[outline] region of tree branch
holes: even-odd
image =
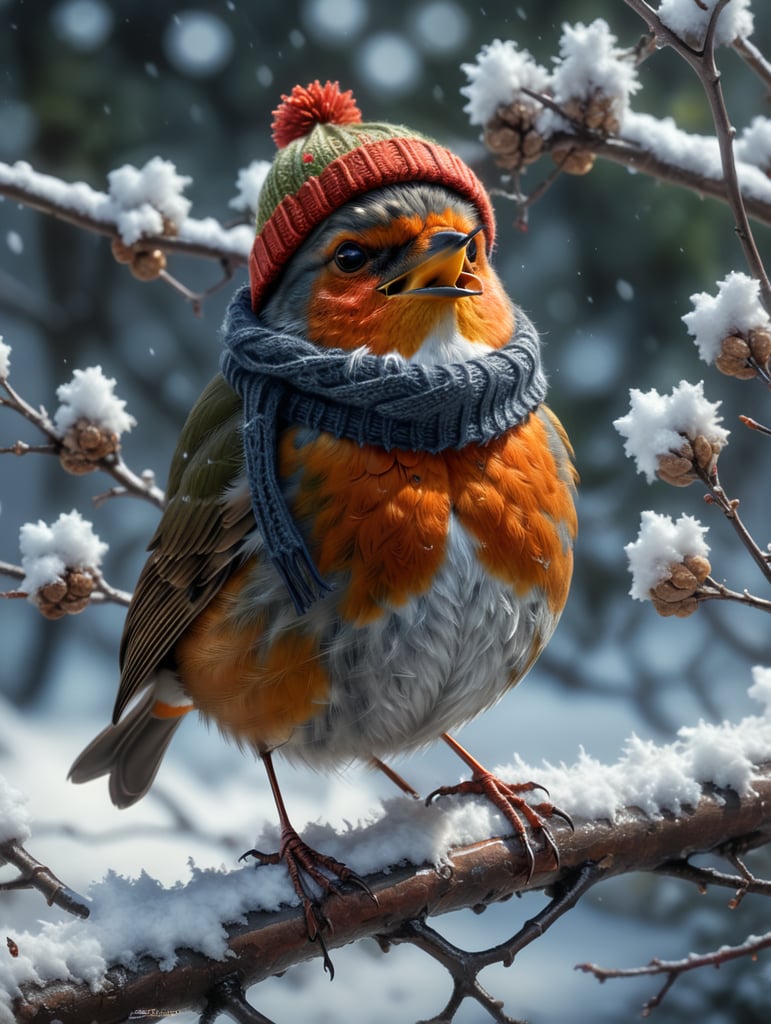
[[[10,165],[0,162],[0,195],[83,229],[112,238],[118,239],[120,235],[108,195],[82,183],[69,184],[35,171],[27,164]],[[244,244],[244,224],[231,228],[224,227],[212,219],[200,220],[187,217],[175,235],[142,236],[140,248],[148,250],[158,248],[171,253],[181,253],[219,261],[230,268],[247,265],[249,250]]]
[[[47,445],[31,446],[21,440],[0,449],[0,454],[13,454],[20,457],[30,454],[48,454],[60,456],[63,449],[62,438],[58,435],[45,408],[35,409],[18,393],[6,378],[0,384],[9,397],[0,396],[0,408],[4,407],[16,412],[38,429],[49,440]],[[93,500],[99,505],[108,497],[128,495],[146,500],[159,509],[163,508],[165,501],[164,491],[156,485],[154,473],[147,469],[141,474],[135,473],[123,460],[119,453],[113,453],[93,462],[93,470],[100,469],[112,476],[119,486]]]
[[[658,993],[646,1002],[643,1007],[642,1016],[647,1017],[653,1009],[660,1005],[664,997],[677,979],[687,972],[707,966],[718,968],[723,964],[739,958],[748,957],[756,957],[758,952],[771,947],[771,932],[761,936],[752,936],[737,946],[723,946],[719,949],[702,955],[691,954],[679,960],[667,961],[654,958],[648,965],[625,969],[604,968],[595,964],[585,963],[577,965],[576,969],[592,974],[600,983],[612,978],[630,978],[651,975],[666,975],[665,983]]]
[[[623,130],[619,137],[601,137],[588,134],[559,133],[552,136],[548,142],[556,146],[568,142],[579,142],[581,150],[586,150],[637,172],[687,189],[702,197],[707,196],[728,204],[729,199],[725,181],[721,178],[712,178],[672,161],[666,160],[652,149],[648,149],[629,138],[624,138]],[[741,192],[746,212],[758,222],[771,227],[771,203],[761,200],[749,189],[743,188]]]
[[[587,864],[601,865],[605,877],[636,871],[657,871],[676,857],[721,850],[740,839],[745,849],[771,842],[771,822],[766,811],[771,797],[771,764],[760,767],[753,783],[754,792],[745,797],[706,786],[697,808],[676,817],[670,814],[652,820],[634,808],[627,809],[614,824],[603,820],[579,823],[574,833],[560,830],[558,837],[562,865],[556,870],[550,852],[537,845],[535,873],[528,883],[528,863],[517,842],[493,839],[450,852],[446,869],[402,867],[366,879],[378,898],[377,904],[361,893],[333,894],[325,901],[324,911],[332,926],[324,937],[330,950],[368,936],[395,936],[409,922],[467,907],[477,907],[505,899],[517,891],[563,886],[568,893]],[[99,992],[82,983],[53,983],[41,988],[27,984],[13,1006],[18,1022],[49,1022],[53,1014],[64,1024],[94,1018],[105,1024],[121,1021],[135,1008],[145,1006],[171,1010],[203,1005],[216,985],[235,973],[245,987],[288,969],[292,965],[319,955],[318,947],[308,942],[302,910],[294,906],[272,913],[252,911],[243,923],[227,925],[228,957],[214,962],[193,951],[180,950],[175,968],[163,972],[156,961],[146,956],[132,971],[117,965],[109,969]],[[523,936],[530,938],[526,924],[505,947],[516,954]]]
[[[0,891],[8,891],[20,889],[36,889],[43,894],[50,905],[55,905],[78,917],[87,918],[90,912],[88,904],[84,899],[58,879],[50,869],[37,860],[16,840],[10,840],[0,844],[0,863],[5,862],[11,864],[19,870],[19,877],[0,884]]]
[[[748,39],[738,38],[733,42],[732,46],[768,89],[771,91],[771,64],[754,44]]]
[[[753,236],[748,215],[748,203],[740,184],[733,146],[735,131],[730,122],[722,90],[721,77],[715,61],[715,35],[718,19],[729,0],[718,0],[711,13],[702,47],[697,49],[682,39],[662,22],[660,17],[645,0],[625,0],[628,6],[641,16],[661,44],[671,46],[693,69],[702,85],[709,104],[719,148],[724,181],[724,197],[732,211],[736,225],[736,232],[742,246],[750,272],[760,282],[762,299],[766,310],[771,312],[771,286]]]

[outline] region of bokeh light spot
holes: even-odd
[[[207,77],[218,73],[227,65],[233,51],[234,43],[232,32],[220,18],[206,11],[190,9],[176,13],[164,33],[164,48],[167,58],[177,71],[196,77]]]

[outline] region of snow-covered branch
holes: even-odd
[[[246,265],[254,234],[251,227],[243,224],[227,227],[213,218],[196,219],[188,216],[189,202],[179,202],[181,190],[190,180],[176,175],[173,166],[155,157],[142,171],[126,166],[113,172],[110,192],[102,192],[83,182],[67,183],[54,176],[38,172],[23,160],[12,165],[0,162],[0,195],[87,230],[120,240],[124,245],[146,251],[158,249],[168,252],[181,252],[238,266]]]
[[[476,986],[476,974],[491,962],[512,963],[517,953],[560,919],[588,889],[607,877],[640,871],[675,874],[703,886],[703,873],[689,874],[689,857],[709,851],[734,863],[736,849],[748,850],[771,842],[767,805],[771,797],[771,670],[756,669],[750,694],[765,706],[761,714],[717,726],[703,722],[681,730],[676,741],[660,746],[631,737],[617,762],[606,766],[584,753],[574,765],[527,766],[517,761],[499,773],[510,778],[537,777],[576,819],[576,830],[558,829],[561,864],[557,869],[551,851],[534,837],[536,860],[533,876],[519,841],[498,838],[503,821],[487,802],[457,796],[428,806],[405,797],[391,799],[382,817],[339,834],[326,825],[310,825],[304,832],[315,845],[365,876],[378,902],[357,891],[333,894],[324,901],[325,943],[330,950],[371,935],[384,943],[409,941],[446,962],[465,996],[484,1001]],[[10,994],[5,1004],[0,1000],[0,1022],[38,1019],[43,1007],[64,1023],[90,1019],[118,1022],[142,1006],[167,1011],[204,1005],[216,986],[234,974],[248,986],[322,953],[318,945],[308,943],[304,917],[281,865],[263,865],[230,871],[192,868],[192,879],[169,890],[145,874],[133,881],[111,874],[89,891],[90,919],[45,926],[41,933],[12,934],[20,955],[0,967],[0,990]],[[477,954],[461,951],[416,922],[466,907],[480,908],[519,892],[549,888],[550,899],[533,921],[515,922],[511,938]]]
[[[765,118],[749,124],[733,149],[734,134],[724,103],[714,56],[714,42],[745,41],[752,28],[752,18],[738,0],[730,5],[731,19],[708,31],[710,9],[720,13],[726,5],[662,3],[658,13],[643,0],[625,0],[646,21],[654,41],[642,48],[623,49],[602,18],[588,24],[565,25],[553,71],[547,70],[513,42],[496,40],[481,49],[474,63],[463,65],[469,83],[464,89],[470,123],[483,127],[483,140],[501,168],[515,175],[516,191],[511,195],[525,211],[544,190],[537,186],[529,198],[519,192],[519,173],[548,153],[560,171],[581,175],[589,172],[599,156],[634,170],[726,202],[733,210],[751,270],[762,282],[765,299],[769,297],[761,263],[752,239],[748,218],[771,225],[771,185],[767,173],[771,158]],[[637,66],[660,45],[671,45],[698,73],[705,87],[715,122],[716,136],[695,135],[681,130],[671,118],[657,118],[631,108],[631,99],[641,88]],[[746,44],[756,68],[763,67],[760,52]],[[678,15],[687,6],[688,16],[681,25]]]
[[[92,892],[92,916],[87,927],[74,921],[46,931],[45,939],[27,935],[13,936],[21,952],[19,975],[28,979],[11,1005],[16,1020],[35,1020],[44,1007],[64,1024],[94,1018],[105,1024],[121,1021],[141,1006],[170,1011],[203,1006],[218,983],[233,975],[249,986],[319,954],[318,947],[308,943],[301,909],[258,910],[247,894],[272,888],[272,878],[259,886],[252,872],[268,873],[269,868],[243,868],[229,875],[197,871],[190,883],[168,892],[146,877],[133,883],[112,877]],[[732,791],[705,790],[695,807],[652,819],[633,806],[618,813],[613,823],[601,818],[581,822],[574,833],[560,832],[561,869],[555,870],[549,851],[539,851],[534,876],[527,882],[528,865],[517,844],[492,837],[448,852],[439,871],[431,865],[398,867],[366,877],[378,900],[377,905],[362,894],[346,893],[329,897],[323,907],[331,925],[325,940],[330,950],[371,935],[383,943],[408,941],[409,923],[467,907],[479,908],[518,892],[547,888],[569,898],[578,880],[583,894],[589,886],[583,873],[592,864],[591,885],[607,877],[670,866],[674,850],[684,851],[684,857],[720,849],[745,838],[755,846],[771,841],[771,829],[764,808],[771,795],[771,766],[765,766],[755,775],[752,792],[740,798]],[[543,921],[514,929],[511,939],[479,955],[478,970],[492,962],[507,962],[545,930]],[[106,959],[98,944],[109,928],[123,943],[119,959]],[[53,943],[59,954],[59,974],[39,983],[51,969],[44,952]],[[178,947],[162,937],[161,921],[179,921]],[[91,948],[87,969],[77,963],[76,949]],[[550,924],[570,908],[562,901]],[[366,844],[366,830],[349,838]],[[220,913],[211,919],[212,906]]]

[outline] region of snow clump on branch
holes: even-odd
[[[11,347],[3,342],[3,338],[0,334],[0,381],[5,380],[10,376],[10,363]]]
[[[712,13],[718,0],[669,0],[660,0],[657,12],[662,22],[681,39],[698,48],[702,45]],[[739,38],[747,38],[753,33],[754,27],[753,15],[749,8],[751,0],[731,0],[719,15],[715,35],[715,44],[720,45],[729,45]]]
[[[707,557],[710,548],[703,539],[708,530],[694,517],[684,514],[675,521],[669,516],[646,510],[641,513],[641,524],[637,539],[624,547],[633,579],[629,595],[639,601],[651,600],[660,615],[685,617],[697,609],[697,593],[709,575],[711,567]]]
[[[70,382],[62,385],[56,391],[61,404],[54,415],[54,425],[62,441],[60,459],[65,469],[77,475],[93,471],[101,460],[120,451],[120,435],[136,425],[136,420],[125,411],[125,401],[114,395],[115,379],[105,377],[100,366],[76,369]]]
[[[514,41],[496,39],[491,43],[483,46],[474,63],[465,63],[460,66],[470,83],[459,91],[469,100],[462,110],[468,114],[471,125],[484,125],[493,118],[499,106],[507,106],[518,100],[534,104],[534,100],[522,93],[523,88],[539,93],[547,90],[550,80],[547,70],[536,62],[527,50],[520,50]]]
[[[654,389],[644,393],[637,389],[630,389],[630,412],[612,422],[615,429],[625,438],[624,449],[626,455],[635,460],[637,471],[645,475],[648,483],[652,483],[656,476],[673,485],[684,486],[695,481],[699,470],[709,472],[728,439],[729,433],[722,425],[722,416],[717,412],[721,402],[711,403],[703,394],[703,381],[696,385],[681,381],[669,395],[661,395]]]
[[[758,115],[752,119],[749,125],[742,132],[735,145],[736,156],[740,161],[757,166],[767,174],[771,174],[771,119]]]
[[[565,24],[560,41],[560,56],[554,60],[556,68],[552,79],[553,99],[561,106],[568,105],[566,112],[572,117],[585,123],[588,128],[617,132],[629,104],[629,99],[640,87],[634,61],[629,52],[617,48],[617,39],[604,19],[598,18],[587,26],[580,22],[575,25]],[[563,120],[553,111],[546,111],[541,122],[542,130],[557,130],[566,127]],[[593,103],[604,110],[590,109]]]
[[[485,145],[496,155],[498,164],[508,170],[517,170],[539,158],[548,138],[558,132],[571,134],[576,128],[605,135],[617,133],[629,105],[629,98],[639,87],[634,60],[629,53],[618,48],[616,39],[603,19],[597,19],[590,24],[564,24],[553,75],[536,62],[526,50],[519,50],[515,42],[496,40],[481,49],[474,64],[461,65],[470,83],[460,91],[470,100],[464,108],[472,124],[483,124]],[[585,173],[593,166],[594,156],[569,139],[551,152],[562,170],[577,174]],[[533,93],[541,94],[548,102],[542,103]],[[560,107],[561,113],[553,109],[548,100]]]
[[[236,185],[238,194],[228,202],[233,209],[249,213],[253,218],[256,214],[260,195],[267,175],[272,165],[266,160],[254,160],[245,168],[239,169]]]
[[[55,427],[60,434],[64,434],[78,419],[85,418],[97,425],[118,434],[129,431],[137,424],[134,417],[125,412],[126,402],[114,395],[115,379],[105,377],[100,365],[82,370],[76,369],[70,382],[59,386],[56,393],[61,403],[54,416]]]
[[[62,513],[51,526],[39,519],[37,523],[23,523],[20,532],[20,546],[24,575],[21,587],[45,617],[55,619],[67,614],[76,614],[86,607],[96,584],[95,577],[108,546],[95,534],[91,523],[83,519],[76,510],[68,514]]]
[[[130,246],[144,236],[163,235],[175,235],[188,215],[191,205],[190,201],[182,195],[182,190],[193,181],[189,176],[178,175],[174,164],[157,156],[150,160],[140,169],[127,164],[108,173],[109,195],[115,208],[116,222],[123,243]]]
[[[700,357],[707,363],[714,363],[721,372],[744,380],[757,376],[757,368],[748,360],[753,359],[762,369],[767,366],[771,352],[771,321],[760,300],[760,285],[756,279],[739,272],[730,272],[718,285],[718,294],[713,296],[706,292],[696,293],[690,296],[694,309],[682,318],[698,349]]]

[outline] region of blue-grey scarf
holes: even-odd
[[[435,453],[490,441],[522,422],[544,399],[547,385],[541,368],[538,336],[531,322],[519,311],[515,336],[502,348],[463,362],[426,366],[390,358],[321,347],[301,337],[277,331],[252,311],[249,288],[244,286],[232,298],[223,323],[224,350],[221,361],[222,374],[244,402],[243,445],[253,511],[267,553],[282,578],[299,614],[306,612],[315,599],[330,589],[319,573],[288,508],[277,475],[278,428],[283,424],[302,425],[365,445]]]

